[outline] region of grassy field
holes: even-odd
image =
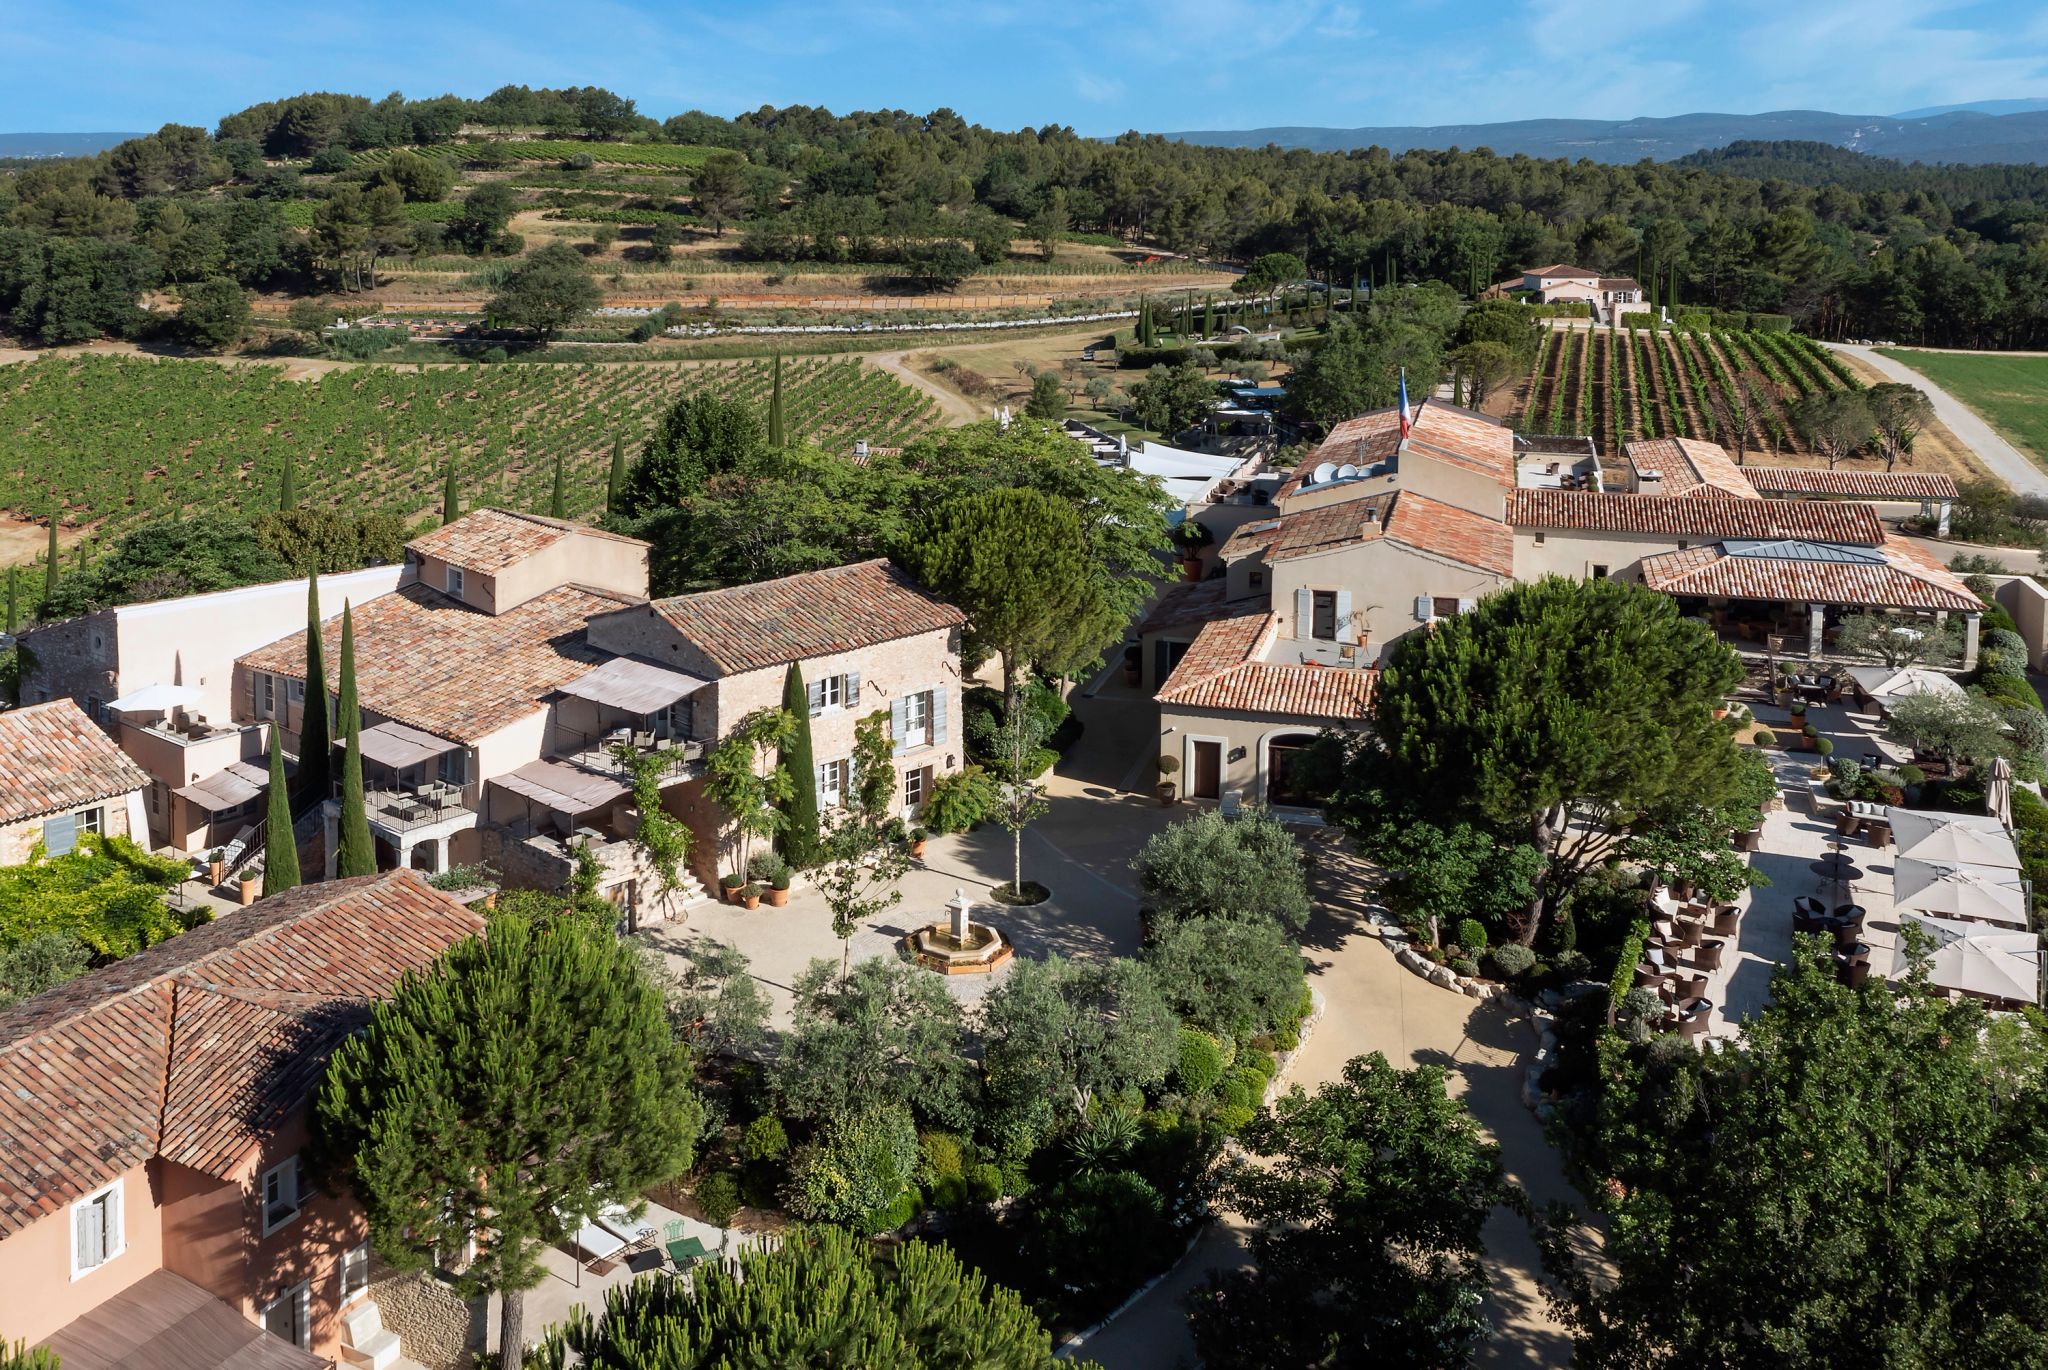
[[[301,498],[308,503],[416,512],[435,503],[445,462],[457,463],[468,502],[544,509],[558,456],[568,469],[568,513],[578,517],[600,508],[613,439],[635,453],[674,397],[703,388],[765,407],[771,366],[764,358],[695,366],[671,364],[447,365],[410,369],[366,365],[296,382],[278,367],[95,355],[58,357],[0,368],[0,515],[38,516],[57,506],[71,525],[93,524],[103,538],[151,518],[274,506],[283,463],[291,457]],[[793,436],[836,450],[862,438],[896,445],[939,422],[936,401],[884,372],[849,360],[803,359],[784,363],[784,408]]]
[[[1906,349],[1880,349],[1880,354],[1911,367],[1963,402],[2036,462],[2048,466],[2048,356],[2011,356],[1931,352]]]

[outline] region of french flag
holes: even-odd
[[[1400,436],[1404,439],[1409,435],[1412,419],[1412,412],[1406,383],[1404,366],[1400,373],[1400,397],[1399,426]]]

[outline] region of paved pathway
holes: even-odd
[[[1845,344],[1828,343],[1829,348],[1855,357],[1892,380],[1914,385],[1928,395],[1936,415],[1967,446],[1971,448],[1996,477],[2021,494],[2048,495],[2048,471],[2044,471],[1997,432],[1973,410],[1915,370],[1868,347]]]

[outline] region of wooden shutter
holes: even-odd
[[[118,1185],[106,1193],[103,1212],[104,1221],[101,1236],[101,1261],[123,1246],[122,1188]]]
[[[857,708],[860,702],[861,688],[861,678],[858,672],[849,672],[844,675],[843,694],[845,707]]]
[[[53,857],[68,854],[75,850],[78,819],[75,813],[48,818],[43,823],[43,833],[46,856]]]
[[[1458,612],[1462,614],[1471,612],[1476,606],[1476,599],[1460,597],[1457,602]]]
[[[816,715],[822,711],[824,698],[824,685],[822,681],[808,683],[806,687],[808,709],[811,714]]]
[[[947,691],[942,688],[936,688],[931,691],[931,719],[930,723],[932,746],[945,746],[949,740],[948,723],[948,702]]]
[[[98,1206],[90,1202],[82,1202],[73,1207],[74,1227],[75,1268],[81,1271],[91,1269],[102,1263],[103,1257],[97,1246],[101,1236]]]
[[[1313,592],[1305,587],[1295,591],[1295,624],[1292,636],[1298,639],[1309,638],[1313,633]]]
[[[1350,623],[1350,617],[1352,613],[1352,596],[1350,591],[1341,589],[1335,593],[1335,619],[1334,632],[1335,640],[1342,642],[1355,642],[1358,636]]]
[[[1418,595],[1415,600],[1414,614],[1416,621],[1426,623],[1432,619],[1432,601],[1430,597],[1425,595]]]
[[[892,742],[892,754],[901,755],[906,751],[905,737],[907,726],[907,715],[906,697],[899,695],[890,704],[890,735]]]

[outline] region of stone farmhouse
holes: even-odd
[[[63,855],[75,849],[80,834],[98,833],[132,838],[149,847],[143,815],[143,791],[150,779],[75,703],[63,699],[0,713],[0,865],[25,864],[39,845],[46,855]]]
[[[1521,275],[1496,284],[1485,291],[1483,297],[1520,297],[1539,304],[1582,302],[1590,305],[1595,319],[1609,323],[1620,313],[1644,309],[1645,292],[1640,283],[1629,277],[1604,277],[1591,270],[1560,263],[1524,271]]]

